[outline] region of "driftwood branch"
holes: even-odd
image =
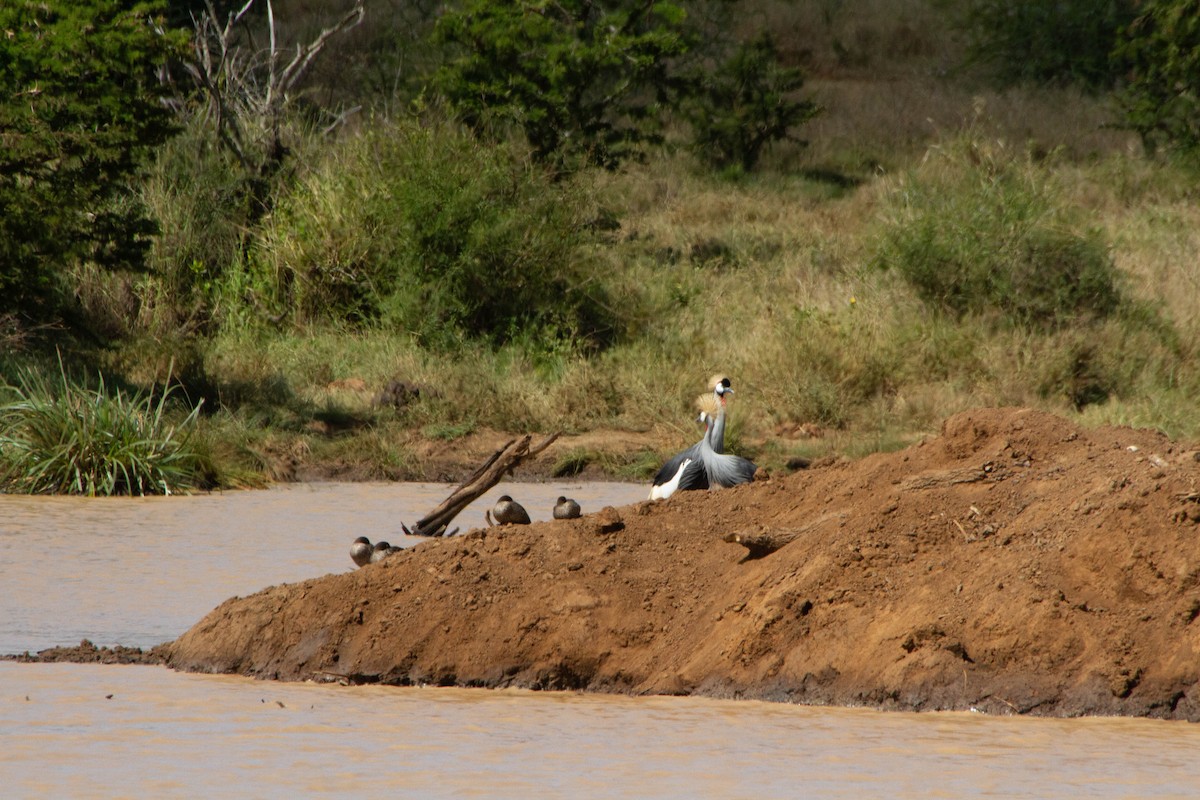
[[[402,524],[402,528],[407,535],[426,536],[444,536],[450,522],[467,506],[494,486],[507,474],[511,475],[514,469],[524,460],[539,454],[558,438],[559,433],[554,433],[535,447],[530,448],[531,436],[527,435],[510,441],[492,455],[440,505],[420,519],[412,529]]]
[[[726,534],[723,538],[726,542],[741,544],[748,549],[747,559],[754,559],[763,557],[783,547],[798,537],[804,531],[793,529],[763,529],[749,530]]]

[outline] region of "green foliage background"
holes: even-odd
[[[1200,147],[1200,3],[1195,0],[1151,0],[1139,6],[1140,15],[1125,31],[1126,35],[1115,54],[1127,67],[1127,79],[1119,95],[1119,101],[1129,125],[1140,134],[1146,147],[1152,151],[1165,147],[1193,151]]]
[[[200,4],[120,0],[14,0],[0,8],[0,374],[16,387],[26,367],[50,374],[56,345],[65,348],[69,374],[103,376],[96,390],[123,404],[114,386],[153,387],[173,362],[183,405],[157,407],[168,424],[189,418],[226,461],[263,472],[280,452],[320,452],[333,460],[371,459],[374,477],[421,476],[404,438],[422,429],[447,438],[485,426],[515,430],[609,426],[670,431],[699,374],[735,371],[755,414],[738,422],[739,441],[770,460],[769,432],[808,423],[836,433],[789,445],[791,451],[898,446],[964,403],[1041,403],[1099,421],[1143,422],[1200,434],[1194,403],[1200,299],[1188,301],[1195,179],[1200,9],[1195,0],[1051,4],[929,0],[629,2],[373,3],[366,22],[323,51],[278,118],[246,119],[271,135],[269,170],[231,156],[182,65],[195,56],[186,25]],[[284,47],[308,41],[346,7],[279,0],[273,5]],[[433,387],[420,402],[400,408],[344,386],[382,387],[398,376]],[[266,15],[252,12],[228,44],[243,56],[262,46]],[[26,384],[55,408],[54,381]],[[251,87],[271,78],[256,65],[237,77]],[[610,469],[644,470],[654,453]]]
[[[986,66],[992,78],[1004,85],[1021,84],[1072,83],[1095,89],[1112,87],[1121,77],[1120,66],[1112,60],[1112,52],[1125,35],[1126,28],[1141,11],[1140,4],[1132,0],[1059,0],[1055,2],[1040,0],[969,0],[962,7],[962,23],[969,36],[972,58]]]
[[[181,31],[166,32],[160,28],[163,3],[102,0],[55,3],[13,0],[0,7],[0,155],[0,311],[17,311],[41,319],[53,319],[62,309],[64,271],[80,259],[108,267],[139,267],[158,227],[138,199],[134,181],[159,145],[177,130],[178,122],[161,101],[167,94],[155,72],[181,51],[187,36]]]
[[[362,327],[380,326],[413,334],[421,344],[443,349],[476,336],[500,343],[522,336],[577,339],[597,345],[614,340],[623,325],[588,254],[587,199],[578,187],[521,158],[510,146],[480,143],[454,124],[428,125],[411,122],[375,124],[367,134],[348,140],[282,199],[254,254],[253,283],[263,287],[273,309],[302,325],[348,323]]]

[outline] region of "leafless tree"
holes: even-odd
[[[309,42],[286,47],[279,42],[277,23],[271,0],[265,0],[267,24],[265,45],[259,45],[246,17],[259,0],[249,0],[236,11],[230,11],[222,25],[211,0],[206,0],[206,11],[195,21],[191,57],[183,66],[205,101],[201,112],[212,125],[220,141],[250,173],[267,174],[278,169],[287,153],[282,134],[283,123],[291,105],[295,102],[297,84],[313,61],[333,37],[358,25],[365,17],[364,0],[358,0],[353,7]],[[339,125],[353,109],[339,114],[330,127]]]

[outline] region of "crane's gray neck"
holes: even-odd
[[[726,421],[726,407],[724,402],[719,402],[718,407],[718,412],[714,423],[711,427],[709,436],[712,449],[717,453],[723,453],[724,449],[724,437]]]
[[[702,460],[708,461],[704,457],[705,452],[709,454],[714,453],[713,442],[714,431],[716,426],[715,421],[712,417],[708,417],[705,423],[706,427],[705,434],[700,443],[700,448]]]

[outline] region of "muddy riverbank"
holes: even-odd
[[[1151,431],[1116,428],[1085,430],[1054,416],[1026,409],[983,409],[955,415],[938,436],[903,451],[832,464],[732,490],[679,495],[666,502],[637,504],[572,520],[479,531],[420,544],[377,565],[229,599],[166,648],[168,664],[177,669],[236,673],[274,679],[521,687],[744,697],[903,709],[964,709],[1054,715],[1115,714],[1200,720],[1200,470],[1195,451]],[[797,534],[785,547],[758,559],[724,537],[731,532],[761,530]]]

